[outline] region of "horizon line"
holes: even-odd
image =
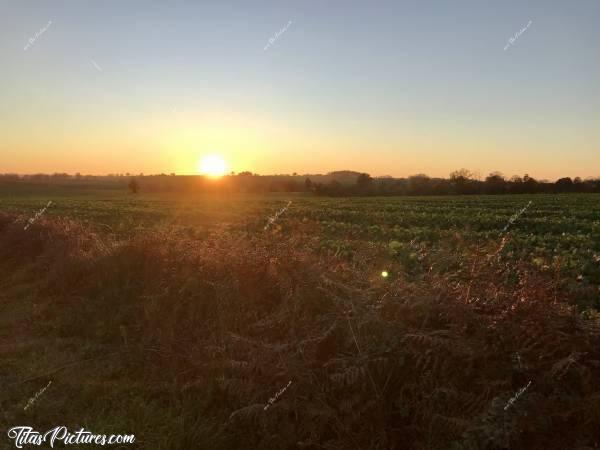
[[[28,177],[43,176],[60,178],[61,177],[68,177],[77,178],[78,173],[80,177],[115,178],[125,177],[129,178],[140,177],[170,176],[201,177],[211,178],[216,180],[228,177],[236,177],[243,173],[250,173],[249,176],[268,177],[301,177],[330,176],[345,172],[353,173],[358,175],[362,174],[366,174],[375,179],[408,179],[412,177],[424,176],[430,179],[438,179],[445,180],[451,178],[449,173],[446,177],[430,176],[425,173],[417,173],[409,175],[400,176],[384,175],[372,175],[367,172],[343,169],[344,170],[335,170],[325,173],[306,173],[302,174],[298,173],[292,174],[281,173],[269,174],[262,174],[249,171],[243,171],[236,173],[233,171],[215,178],[209,175],[197,173],[193,174],[177,173],[173,172],[169,173],[157,173],[145,174],[141,172],[137,174],[128,172],[122,173],[94,174],[84,174],[77,172],[74,175],[66,172],[60,172],[46,173],[42,172],[30,173],[24,173],[10,172],[0,173],[0,180],[4,177],[16,176],[20,177]],[[578,178],[583,181],[600,179],[600,175],[583,177],[579,176],[561,176],[554,179],[532,177],[527,173],[522,176],[517,174],[508,176],[498,171],[492,171],[489,175],[500,173],[508,183],[514,177],[529,176],[537,182],[555,182],[563,178],[569,178],[573,180]],[[475,172],[475,176],[469,179],[475,181],[486,182],[484,177]]]

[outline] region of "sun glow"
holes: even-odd
[[[201,174],[206,175],[212,177],[220,177],[226,174],[227,170],[227,165],[225,161],[220,156],[216,155],[207,155],[201,160],[199,164],[198,169]]]

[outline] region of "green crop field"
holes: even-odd
[[[592,194],[568,195],[520,195],[498,196],[425,197],[325,198],[294,194],[248,195],[180,195],[154,194],[134,196],[126,192],[112,189],[78,190],[34,187],[0,191],[0,210],[22,215],[24,219],[32,217],[51,200],[53,205],[44,213],[49,217],[63,217],[87,224],[101,232],[130,237],[143,230],[176,229],[193,237],[200,237],[211,231],[226,228],[232,233],[247,234],[260,233],[270,217],[292,200],[292,204],[278,220],[276,229],[283,235],[300,232],[293,224],[297,222],[314,225],[304,241],[316,251],[332,253],[347,260],[361,257],[359,250],[365,242],[389,250],[390,257],[401,255],[407,263],[421,252],[434,250],[438,244],[458,234],[472,244],[500,241],[507,231],[512,239],[505,254],[527,260],[545,270],[559,262],[564,274],[583,284],[600,285],[600,195]],[[517,216],[513,223],[508,224],[512,216]],[[522,215],[518,212],[527,207]]]
[[[32,184],[0,185],[0,350],[3,363],[0,368],[2,421],[6,428],[22,424],[45,430],[62,423],[72,429],[135,433],[137,443],[126,448],[157,449],[282,449],[291,448],[415,449],[588,448],[600,441],[600,314],[600,194],[483,196],[323,198],[305,194],[225,195],[130,194],[123,189]]]

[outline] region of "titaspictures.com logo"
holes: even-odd
[[[56,443],[61,442],[65,445],[76,445],[87,444],[100,445],[133,444],[135,441],[135,435],[112,435],[94,434],[82,428],[78,431],[74,432],[69,432],[66,426],[58,426],[42,434],[31,427],[27,426],[18,426],[8,429],[8,437],[14,441],[16,448],[23,448],[24,445],[34,445],[39,446],[47,442],[53,449]]]

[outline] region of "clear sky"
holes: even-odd
[[[341,1],[337,0],[218,1],[58,1],[0,0],[0,172],[137,173],[197,173],[198,160],[207,154],[221,155],[233,171],[249,170],[260,173],[321,173],[341,169],[366,171],[373,175],[403,176],[421,172],[444,177],[454,169],[465,167],[485,175],[493,170],[550,179],[560,176],[600,176],[600,0]]]

